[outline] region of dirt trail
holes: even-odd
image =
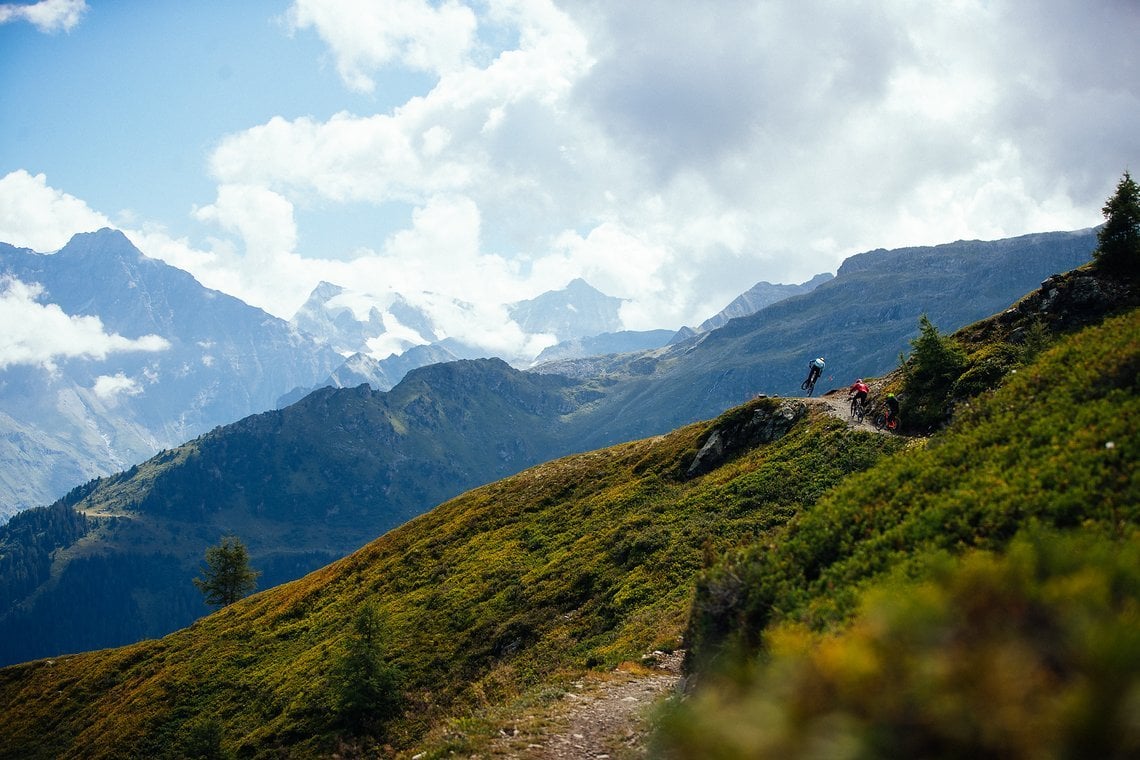
[[[675,691],[679,682],[683,651],[669,654],[655,653],[658,663],[653,667],[622,667],[608,673],[589,675],[573,684],[571,689],[543,715],[529,715],[501,734],[488,755],[494,758],[518,758],[522,760],[629,760],[648,757],[649,715],[653,706]]]
[[[888,435],[886,430],[877,430],[872,423],[873,414],[867,414],[861,423],[851,418],[850,413],[850,403],[846,389],[832,389],[818,397],[804,399],[809,403],[824,404],[831,415],[846,422],[850,428],[856,428]]]

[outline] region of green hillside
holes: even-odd
[[[206,548],[226,534],[237,534],[247,545],[265,588],[292,580],[344,556],[392,528],[457,494],[573,450],[572,433],[559,423],[566,408],[574,408],[587,387],[559,377],[521,373],[496,359],[422,367],[389,393],[378,393],[366,387],[318,390],[289,408],[255,415],[217,429],[112,476],[89,481],[50,507],[26,511],[0,527],[0,665],[158,637],[189,624],[209,611],[191,583]]]
[[[1043,621],[1043,638],[1057,643],[1058,683],[1097,683],[1097,673],[1112,672],[1113,688],[1074,693],[1049,715],[1069,719],[1079,739],[1096,726],[1081,715],[1104,716],[1106,747],[1127,749],[1128,735],[1114,744],[1140,693],[1140,647],[1129,648],[1140,592],[1133,561],[1139,515],[1140,312],[1133,310],[1065,337],[1046,350],[1054,332],[1046,320],[1032,347],[955,397],[956,421],[928,441],[849,429],[820,405],[765,397],[667,435],[554,461],[464,494],[369,544],[352,555],[290,584],[261,592],[162,639],[0,669],[0,757],[313,757],[337,752],[431,757],[478,750],[481,720],[515,701],[555,694],[559,685],[585,670],[684,645],[697,689],[659,736],[661,754],[695,758],[723,745],[725,758],[767,751],[725,727],[769,726],[775,755],[805,756],[834,738],[873,757],[878,749],[973,746],[942,735],[896,736],[851,705],[862,684],[912,686],[897,714],[884,711],[883,723],[945,714],[922,699],[951,700],[959,713],[998,712],[1013,704],[1001,690],[937,688],[919,653],[893,682],[866,652],[892,651],[887,634],[922,621],[936,650],[947,638],[988,631],[986,614],[1008,617],[1015,634]],[[1029,345],[1022,324],[994,322],[959,334],[976,369],[1001,344]],[[994,602],[941,628],[973,588]],[[394,712],[388,721],[369,720],[352,699],[367,693]],[[926,605],[874,616],[881,598],[926,600]],[[1065,619],[1104,645],[1068,646]],[[371,671],[356,657],[364,648],[384,661]],[[797,699],[774,707],[762,694],[789,694]]]
[[[1140,311],[1134,310],[1061,341],[1032,364],[1010,374],[999,390],[959,404],[955,423],[929,443],[851,477],[788,524],[778,542],[745,548],[701,577],[687,634],[689,668],[715,683],[670,720],[662,751],[673,757],[738,757],[804,757],[816,742],[833,742],[851,756],[1125,757],[1140,751],[1140,528]],[[965,332],[974,339],[992,324]]]
[[[303,755],[325,752],[342,729],[332,713],[329,678],[358,608],[370,601],[385,622],[388,659],[402,671],[406,709],[388,729],[387,740],[409,749],[447,717],[508,698],[568,670],[615,664],[655,647],[675,647],[686,620],[694,575],[708,558],[775,529],[844,477],[902,446],[899,440],[847,430],[844,423],[810,412],[803,403],[759,399],[716,422],[691,426],[667,436],[559,460],[466,494],[397,529],[349,557],[293,583],[263,592],[158,641],[7,668],[0,675],[6,757],[157,756],[187,741],[201,715],[213,716],[222,726],[223,745],[243,756],[266,756],[281,746]],[[703,476],[689,478],[687,471],[704,441],[716,430],[737,443],[738,454]],[[754,440],[785,434],[775,442],[753,447]]]

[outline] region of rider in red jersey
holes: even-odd
[[[865,408],[869,391],[869,387],[860,377],[849,389],[849,400],[853,399],[860,407]],[[854,413],[855,407],[852,407]]]

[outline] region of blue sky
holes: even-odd
[[[0,73],[5,102],[22,104],[18,109],[7,109],[0,127],[0,166],[44,173],[58,187],[127,224],[136,219],[161,223],[176,235],[194,235],[197,229],[187,210],[212,198],[214,186],[208,173],[209,152],[222,137],[278,116],[325,119],[344,109],[363,113],[401,103],[425,85],[415,77],[390,77],[380,84],[383,93],[361,94],[345,89],[316,34],[289,30],[284,3],[165,2],[123,1],[90,4],[71,32],[45,34],[28,22],[0,25],[0,48],[4,65]],[[325,224],[318,234],[337,248],[346,248],[345,237],[362,246],[368,239],[336,224]]]
[[[72,234],[106,226],[121,228],[144,253],[188,270],[204,283],[288,319],[321,279],[382,296],[397,291],[436,310],[442,333],[510,342],[521,339],[501,305],[560,287],[578,277],[627,302],[622,316],[630,330],[698,324],[759,280],[799,283],[863,250],[1094,226],[1123,170],[1140,171],[1140,4],[1130,0],[954,0],[943,3],[772,0],[695,3],[587,0],[301,0],[272,2],[49,0],[0,6],[0,241],[47,252],[61,247]],[[449,298],[477,304],[479,317],[446,309]],[[5,297],[29,299],[30,289],[8,288]]]

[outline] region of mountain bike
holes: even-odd
[[[894,433],[898,428],[899,420],[897,415],[891,415],[888,410],[883,410],[875,416],[873,423],[876,430],[881,430],[886,429]]]
[[[818,374],[811,372],[808,377],[801,385],[801,389],[805,391],[809,397],[812,395],[816,383],[818,379]]]
[[[855,420],[859,425],[863,422],[866,412],[866,402],[860,399],[858,396],[853,396],[850,401],[850,418]]]

